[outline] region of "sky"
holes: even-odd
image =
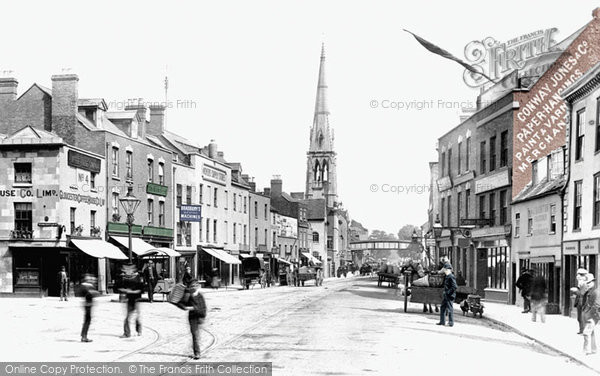
[[[241,162],[244,172],[254,177],[258,188],[267,187],[274,174],[282,177],[285,191],[294,192],[305,190],[306,155],[314,109],[321,43],[325,42],[330,123],[334,129],[338,168],[338,195],[351,217],[369,228],[395,233],[405,224],[421,225],[426,221],[430,183],[428,162],[438,159],[435,147],[437,138],[457,125],[463,108],[473,107],[479,90],[466,86],[462,66],[426,51],[404,28],[411,31],[463,59],[466,44],[492,36],[501,42],[541,29],[558,28],[557,41],[568,36],[590,20],[592,11],[599,3],[586,0],[568,3],[553,1],[504,1],[500,3],[429,1],[425,2],[351,1],[162,1],[92,2],[62,1],[14,1],[4,4],[0,34],[3,38],[0,72],[8,71],[19,80],[19,94],[35,83],[51,87],[51,75],[65,72],[78,73],[80,98],[104,98],[112,110],[119,110],[129,98],[141,98],[149,102],[164,102],[164,74],[169,78],[167,129],[205,145],[214,139],[229,162]]]

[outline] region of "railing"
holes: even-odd
[[[10,232],[10,238],[13,239],[33,239],[33,231],[31,230],[13,230],[11,231]]]

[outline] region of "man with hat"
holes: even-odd
[[[586,277],[587,290],[584,295],[584,304],[582,312],[583,318],[585,325],[583,333],[584,339],[584,352],[588,355],[596,353],[597,350],[595,336],[595,327],[600,320],[600,300],[595,282],[595,278],[593,274],[589,273]]]
[[[583,320],[582,311],[585,302],[583,300],[584,295],[587,290],[586,275],[587,277],[588,271],[583,268],[579,268],[576,275],[577,287],[571,288],[571,292],[575,295],[574,306],[577,310],[577,319],[579,326],[579,330],[577,334],[582,334],[585,326],[585,321]]]
[[[444,283],[443,285],[444,289],[440,312],[440,322],[437,323],[437,325],[445,325],[445,319],[446,311],[448,312],[449,326],[452,327],[454,323],[453,316],[453,303],[456,297],[457,284],[454,276],[452,273],[452,266],[447,262],[442,269],[445,275]]]
[[[206,303],[203,296],[200,291],[201,284],[195,279],[190,282],[189,293],[189,298],[186,304],[181,304],[181,308],[189,311],[188,315],[188,319],[192,336],[192,342],[193,354],[192,358],[196,360],[200,358],[200,329],[206,317],[207,310]]]

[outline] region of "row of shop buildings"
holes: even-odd
[[[204,146],[167,130],[165,104],[145,104],[142,99],[129,101],[124,110],[112,111],[102,98],[79,98],[79,77],[73,74],[54,75],[50,89],[36,83],[18,96],[18,81],[11,77],[0,78],[0,293],[58,295],[57,273],[63,265],[74,283],[85,273],[98,274],[100,291],[111,291],[130,253],[141,267],[145,258],[153,258],[160,276],[180,280],[187,266],[191,267],[194,277],[204,280],[217,276],[224,285],[240,285],[243,273],[241,259],[256,256],[275,281],[284,269],[310,261],[321,265],[328,277],[346,260],[344,250],[348,249],[348,214],[337,201],[333,140],[329,126],[324,68],[325,55],[322,51],[314,122],[311,131],[311,148],[308,154],[307,191],[289,194],[283,191],[282,178],[275,176],[269,187],[258,191],[252,177],[243,172],[241,164],[228,162],[213,140]],[[130,251],[128,217],[120,203],[129,194],[140,200],[131,225],[132,247]]]
[[[529,66],[539,67],[543,74],[533,77],[525,77],[516,69],[499,82],[485,88],[478,97],[478,110],[461,118],[460,123],[437,140],[438,160],[429,164],[432,186],[426,228],[429,249],[438,257],[448,255],[455,270],[487,300],[522,305],[522,299],[514,283],[524,269],[532,269],[547,280],[549,312],[568,314],[573,310],[568,288],[575,286],[575,272],[580,266],[597,275],[600,240],[600,162],[597,155],[600,148],[600,12],[596,9],[590,22]]]

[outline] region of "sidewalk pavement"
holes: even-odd
[[[583,348],[583,335],[578,335],[578,323],[576,319],[561,315],[546,315],[546,322],[542,323],[538,315],[537,322],[532,322],[532,313],[522,313],[522,307],[499,303],[483,302],[484,306],[483,318],[511,328],[520,334],[530,339],[546,346],[566,356],[582,363],[594,370],[600,373],[600,353],[589,355],[585,355]],[[455,314],[461,314],[461,311],[455,309]],[[600,327],[597,326],[598,336],[600,336]],[[600,338],[597,338],[598,344],[600,347]]]

